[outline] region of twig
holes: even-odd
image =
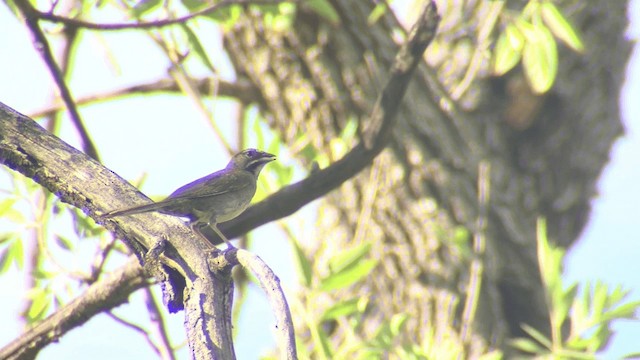
[[[35,358],[39,351],[52,342],[54,342],[67,332],[83,324],[97,314],[124,303],[132,292],[146,285],[142,269],[135,258],[131,258],[125,265],[87,288],[84,294],[72,301],[38,324],[33,327],[0,350],[0,359]]]
[[[106,23],[102,24],[89,22],[65,17],[49,13],[39,11],[34,9],[33,13],[37,18],[53,22],[62,23],[68,26],[72,26],[82,28],[100,30],[114,30],[137,29],[146,29],[162,27],[182,23],[199,16],[207,14],[228,6],[237,5],[262,4],[278,4],[287,0],[224,0],[215,4],[184,16],[173,19],[158,20],[149,22],[129,23]]]
[[[38,11],[30,4],[28,0],[19,0],[14,3],[20,9],[24,16],[27,27],[33,36],[34,46],[40,54],[48,68],[60,92],[60,94],[69,112],[71,120],[79,134],[82,147],[86,154],[96,160],[99,160],[97,151],[82,121],[79,113],[63,75],[53,56],[49,43],[38,23]]]

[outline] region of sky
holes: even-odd
[[[223,167],[229,158],[224,150],[212,140],[212,130],[190,102],[173,96],[160,95],[143,99],[129,98],[105,105],[95,104],[83,108],[82,115],[106,166],[125,178],[133,180],[140,178],[143,172],[147,175],[143,191],[151,195],[166,195],[183,184]],[[639,265],[640,251],[638,230],[640,207],[640,118],[640,74],[640,52],[636,45],[629,65],[621,100],[622,116],[627,132],[615,145],[608,165],[599,182],[599,196],[594,200],[591,219],[580,240],[570,251],[565,263],[567,282],[600,279],[612,285],[620,284],[633,290],[631,299],[640,299]],[[156,79],[166,73],[167,64],[146,61],[158,57],[159,51],[140,35],[128,32],[115,32],[101,36],[94,41],[84,42],[77,52],[72,86],[75,96],[79,97]],[[12,16],[4,4],[0,8],[0,44],[6,56],[0,56],[0,101],[25,114],[41,109],[49,103],[53,84],[22,25]],[[39,359],[66,359],[90,354],[93,359],[156,359],[146,346],[112,347],[113,342],[141,342],[142,338],[131,331],[115,325],[106,316],[99,316],[44,351]],[[240,318],[236,347],[239,359],[254,359],[273,345],[269,306],[259,290],[250,286],[251,295]],[[294,287],[295,270],[291,260],[282,257],[289,245],[274,223],[260,229],[253,235],[269,241],[257,241],[253,250],[267,262],[282,279],[285,287]],[[16,318],[20,305],[25,274],[15,270],[0,277],[0,289],[18,289],[13,292],[0,292],[0,347],[19,335],[20,325]],[[629,321],[616,324],[617,334],[604,357],[614,359],[626,353],[639,350],[640,324]],[[304,237],[311,237],[313,226],[312,209],[307,208],[302,216],[297,216],[295,225]],[[234,129],[223,120],[236,109],[221,101],[214,104],[217,121],[226,132],[232,133]],[[640,39],[640,0],[631,2],[632,25],[627,36]],[[116,312],[133,316],[144,312],[138,295],[134,295],[130,304],[118,308]],[[169,323],[181,333],[183,317],[182,313],[169,316]],[[77,147],[73,129],[65,125],[62,130],[64,139]],[[222,50],[220,40],[213,32],[206,44]],[[0,188],[7,188],[6,178],[0,176]],[[260,327],[255,325],[256,315],[263,320]],[[6,224],[0,221],[0,232],[6,231]],[[278,160],[286,164],[293,162],[285,157]],[[148,54],[148,58],[130,54]],[[110,59],[119,59],[116,67]],[[107,44],[110,52],[106,53],[103,44]],[[173,343],[180,343],[184,339],[176,338]]]

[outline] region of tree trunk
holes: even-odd
[[[328,256],[353,244],[369,240],[380,264],[366,281],[334,296],[343,299],[369,295],[372,307],[366,320],[374,326],[400,312],[411,316],[404,329],[406,338],[418,343],[431,331],[437,336],[458,337],[465,344],[469,355],[479,354],[491,346],[505,347],[504,339],[521,333],[522,322],[547,333],[548,319],[536,261],[535,224],[539,215],[548,218],[549,238],[566,247],[574,242],[586,223],[599,174],[606,163],[612,143],[623,132],[618,109],[618,97],[630,48],[623,36],[626,3],[600,0],[588,2],[565,1],[560,5],[583,36],[587,51],[578,55],[559,45],[559,72],[553,89],[543,97],[531,94],[519,68],[500,78],[490,78],[483,53],[493,37],[481,36],[496,1],[451,2],[440,7],[441,21],[438,37],[427,51],[426,63],[420,66],[407,92],[389,148],[368,169],[333,193],[322,205],[319,222],[325,233],[312,250],[318,272],[325,268]],[[340,20],[333,24],[299,4],[292,31],[279,31],[264,23],[262,15],[251,9],[226,36],[226,46],[240,76],[248,78],[261,91],[261,112],[289,145],[307,140],[313,151],[331,156],[332,143],[352,118],[363,127],[398,47],[392,35],[400,25],[391,12],[384,15],[372,26],[366,22],[376,4],[368,1],[331,0]],[[465,318],[463,305],[470,294],[469,282],[481,273],[472,271],[474,258],[482,261],[482,278],[477,315],[471,319]],[[487,249],[470,253],[472,236],[456,243],[456,225],[462,225],[472,235],[484,236]],[[479,168],[489,169],[490,196],[485,205],[478,197]],[[471,333],[464,336],[463,326],[470,325]],[[486,229],[477,224],[486,216]]]

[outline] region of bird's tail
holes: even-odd
[[[109,212],[101,216],[104,218],[113,218],[111,217],[130,215],[148,212],[153,211],[160,209],[164,205],[163,202],[153,203],[137,206],[131,208]]]

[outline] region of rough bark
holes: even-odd
[[[441,7],[443,21],[439,29],[438,42],[428,50],[427,62],[418,69],[403,104],[390,146],[372,167],[332,194],[323,206],[320,225],[327,230],[313,250],[319,272],[329,255],[365,238],[373,243],[375,255],[381,263],[367,282],[337,296],[345,298],[372,293],[374,310],[368,314],[373,325],[409,308],[411,317],[405,329],[406,339],[421,340],[432,326],[439,335],[459,333],[461,305],[465,300],[471,260],[451,240],[452,224],[461,224],[474,233],[479,209],[477,188],[479,164],[489,162],[491,195],[488,207],[487,247],[483,257],[484,274],[479,308],[473,326],[472,339],[465,339],[470,354],[482,352],[493,342],[502,347],[504,338],[520,334],[520,323],[527,323],[544,332],[547,328],[546,310],[535,258],[535,222],[538,215],[549,218],[549,236],[566,247],[576,240],[587,220],[597,178],[606,163],[612,143],[622,132],[617,102],[630,45],[623,39],[625,3],[600,0],[587,3],[568,1],[561,5],[583,35],[588,50],[582,56],[561,48],[557,83],[549,94],[539,98],[528,93],[519,68],[501,79],[489,78],[483,62],[466,91],[454,102],[448,95],[458,87],[473,60],[473,49],[487,44],[477,42],[480,24],[488,15],[489,2],[473,1]],[[300,4],[292,31],[278,32],[266,26],[254,8],[226,35],[226,45],[239,74],[253,82],[262,95],[261,109],[273,128],[291,145],[306,134],[314,149],[329,155],[331,143],[350,119],[362,120],[368,114],[397,47],[391,35],[399,26],[392,14],[387,14],[372,26],[366,22],[375,4],[367,1],[332,0],[332,4],[341,18],[339,24],[330,24]]]

